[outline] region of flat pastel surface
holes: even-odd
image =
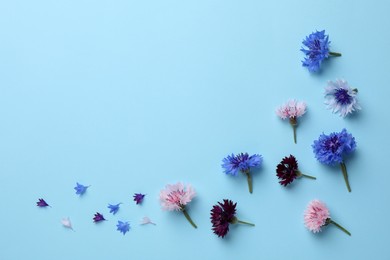
[[[0,174],[2,210],[0,216],[1,243],[0,260],[38,259],[42,260],[95,259],[187,259],[333,259],[389,259],[390,179],[387,164],[390,153],[388,147],[389,121],[388,114],[390,51],[389,1],[282,1],[162,0],[138,1],[67,0],[49,1],[5,0],[0,2]],[[344,127],[357,138],[357,151],[346,160],[353,192],[348,193],[339,168],[321,165],[314,157],[310,144],[322,133],[340,132]],[[327,81],[342,78],[358,89],[363,111],[344,119],[325,109],[323,94]],[[300,65],[304,55],[299,51],[303,38],[313,31],[324,29],[330,37],[331,50],[341,52],[343,56],[326,60],[320,73],[312,74]],[[198,194],[189,207],[189,213],[198,226],[196,231],[179,212],[162,212],[158,199],[159,192],[167,183],[192,183]],[[209,217],[212,205],[226,198],[237,202],[237,217],[255,223],[256,227],[234,226],[224,240],[212,233]],[[264,156],[264,165],[253,173],[254,193],[249,195],[245,176],[232,177],[224,174],[221,167],[222,159],[229,154],[238,152],[258,153]],[[332,225],[319,234],[310,233],[303,225],[303,212],[311,199],[320,199],[328,205],[332,218],[352,232],[351,238]],[[297,144],[293,144],[291,127],[275,115],[275,109],[291,97],[308,102],[308,112],[300,121]],[[287,188],[280,186],[275,175],[276,164],[290,153],[297,157],[301,171],[316,176],[318,180],[300,179]],[[116,230],[117,221],[129,221],[132,229],[124,235]],[[84,196],[75,195],[76,182],[90,186]],[[147,194],[141,205],[136,205],[131,196],[139,192]],[[72,221],[74,232],[61,226],[61,219],[68,217]],[[123,203],[116,215],[110,214],[107,204]],[[97,211],[108,220],[94,225],[92,218]],[[42,209],[35,206],[39,198],[44,198],[52,207]],[[143,216],[147,216],[158,225],[139,226]]]

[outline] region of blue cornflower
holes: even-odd
[[[348,190],[351,191],[348,179],[347,171],[343,156],[347,154],[352,153],[356,148],[356,144],[355,139],[352,135],[348,133],[346,129],[344,129],[338,133],[334,132],[329,135],[321,134],[318,140],[315,140],[312,146],[316,159],[320,162],[327,165],[331,165],[340,164]]]
[[[357,110],[360,110],[361,108],[357,99],[357,95],[358,91],[356,88],[352,89],[349,85],[347,81],[338,79],[334,82],[332,81],[328,81],[328,85],[325,89],[325,103],[328,109],[330,109],[335,113],[339,113],[343,117],[347,116],[347,115],[352,113]]]
[[[317,31],[312,33],[303,40],[302,44],[308,48],[307,50],[302,46],[301,50],[306,56],[302,63],[302,67],[307,67],[310,72],[315,72],[319,70],[321,65],[322,61],[330,56],[341,56],[341,53],[331,52],[329,50],[329,46],[331,42],[329,40],[329,36],[325,34],[325,30],[321,31]]]
[[[117,204],[113,204],[115,205],[108,204],[108,208],[110,209],[110,213],[112,213],[114,215],[118,212],[120,204],[121,204],[123,203],[119,203]]]
[[[130,230],[130,226],[128,222],[126,222],[118,221],[117,228],[117,230],[125,235],[125,233],[129,231]]]
[[[223,164],[221,165],[224,170],[225,173],[230,175],[237,176],[237,175],[239,171],[243,173],[247,176],[248,182],[249,192],[252,193],[252,180],[250,174],[250,172],[251,168],[260,167],[263,161],[263,159],[261,155],[256,154],[249,156],[248,153],[241,153],[236,155],[232,154],[223,159]]]
[[[82,195],[86,192],[89,186],[85,186],[81,184],[77,183],[76,182],[76,187],[73,188],[76,190],[76,194],[81,196]]]

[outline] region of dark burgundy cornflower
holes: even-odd
[[[50,208],[49,204],[47,204],[45,200],[41,198],[40,198],[38,202],[37,201],[37,206],[40,207],[48,207],[49,206]]]
[[[223,203],[219,202],[218,201],[218,205],[214,205],[211,211],[211,217],[210,217],[212,225],[212,229],[215,234],[222,238],[228,233],[230,224],[238,224],[236,223],[247,224],[253,226],[255,225],[253,224],[238,220],[236,216],[235,217],[236,211],[236,204],[238,203],[233,203],[233,201],[225,199],[224,198]]]
[[[296,159],[293,155],[288,156],[290,157],[284,157],[281,162],[277,165],[276,172],[278,174],[276,174],[279,179],[281,179],[279,182],[281,185],[286,186],[291,183],[297,178],[302,176],[307,177],[312,179],[316,179],[317,178],[304,174],[302,174],[298,169],[298,163]]]
[[[94,216],[93,221],[95,222],[93,223],[97,223],[103,221],[104,221],[106,220],[103,215],[97,212]]]
[[[141,204],[145,196],[145,194],[137,193],[135,193],[133,197],[135,202],[137,203],[135,204]]]
[[[286,186],[294,181],[298,176],[298,163],[296,159],[293,155],[288,156],[290,157],[284,157],[281,162],[277,165],[276,173],[277,173],[277,178],[282,179],[278,182],[282,185]]]

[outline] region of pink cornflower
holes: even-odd
[[[312,200],[309,204],[304,214],[304,219],[305,225],[308,229],[314,233],[317,233],[322,231],[322,227],[330,224],[334,224],[335,225],[351,237],[351,233],[330,218],[330,213],[326,205],[322,202],[318,200]]]
[[[288,118],[290,123],[293,128],[294,134],[294,143],[296,143],[296,128],[298,124],[297,119],[298,118],[304,115],[306,111],[306,103],[302,101],[300,102],[294,99],[290,99],[289,101],[278,108],[277,107],[276,113],[280,118],[284,120]]]
[[[315,233],[319,232],[321,231],[321,227],[325,225],[327,219],[330,218],[330,214],[328,209],[325,204],[318,200],[314,200],[309,203],[309,204],[305,212],[304,218],[306,227],[311,231]]]
[[[185,185],[179,182],[172,185],[168,184],[164,189],[160,191],[160,202],[163,210],[174,211],[181,211],[194,228],[198,228],[197,227],[188,214],[186,209],[186,205],[194,198],[196,194],[194,188],[189,184]]]

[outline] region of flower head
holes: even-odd
[[[322,227],[332,224],[344,232],[351,237],[351,233],[346,229],[342,226],[331,219],[329,210],[328,209],[326,205],[322,202],[318,200],[313,200],[308,204],[307,208],[304,213],[304,221],[305,225],[308,229],[314,233],[317,233],[322,231]]]
[[[97,212],[94,216],[93,218],[93,222],[96,223],[103,221],[104,221],[106,220],[103,215]]]
[[[298,163],[296,159],[293,155],[288,156],[290,157],[284,157],[281,162],[277,165],[276,171],[277,175],[278,178],[282,180],[279,181],[280,184],[286,186],[291,183],[297,178],[302,176],[308,178],[316,180],[316,177],[301,173],[298,168]]]
[[[277,178],[282,179],[278,182],[282,185],[286,186],[294,181],[298,176],[298,163],[296,159],[293,155],[288,156],[290,157],[284,157],[281,162],[277,165],[276,173],[277,173]]]
[[[228,174],[235,176],[237,175],[238,171],[240,171],[244,173],[250,171],[251,168],[260,167],[262,163],[263,159],[261,155],[256,154],[249,156],[248,153],[242,153],[235,155],[233,154],[229,155],[225,158],[223,160],[222,169],[223,167],[225,173]]]
[[[211,215],[210,217],[212,225],[212,229],[215,234],[219,237],[224,237],[229,231],[229,225],[232,224],[238,224],[236,223],[244,224],[252,226],[256,226],[254,224],[247,222],[239,220],[236,216],[236,207],[237,203],[227,199],[224,199],[222,204],[220,201],[218,204],[213,206],[211,210]]]
[[[294,143],[297,143],[296,130],[298,123],[297,118],[298,118],[305,114],[306,110],[306,103],[301,101],[302,102],[299,102],[294,99],[290,99],[288,102],[281,106],[276,110],[276,114],[282,119],[284,120],[288,118],[289,118],[290,125],[293,127]]]
[[[351,153],[356,149],[356,144],[355,139],[352,135],[348,133],[346,129],[344,129],[339,133],[334,132],[329,135],[321,134],[318,140],[315,140],[312,146],[314,154],[318,161],[324,164],[331,165],[338,163],[343,163],[343,155]]]
[[[186,205],[194,198],[196,194],[194,188],[189,184],[185,185],[179,182],[175,184],[171,185],[170,184],[166,185],[165,189],[161,190],[160,193],[160,201],[163,210],[173,211],[174,210],[183,211]]]
[[[325,89],[325,103],[328,109],[332,110],[333,113],[339,113],[342,118],[353,112],[361,109],[357,99],[357,89],[353,89],[349,86],[347,81],[338,79],[334,82],[332,81],[328,81],[328,85]]]
[[[76,187],[73,188],[76,190],[76,194],[81,196],[82,195],[86,192],[89,186],[85,186],[81,184],[77,183],[76,182]]]
[[[38,200],[38,202],[36,202],[38,207],[48,207],[49,205],[45,200],[41,198],[41,199]]]
[[[306,103],[302,101],[298,102],[298,101],[294,99],[290,99],[284,104],[278,108],[277,107],[276,114],[283,120],[288,118],[291,119],[300,117],[305,114],[306,110]]]
[[[251,194],[253,191],[252,179],[250,173],[251,168],[258,167],[260,167],[262,163],[263,159],[261,155],[256,154],[249,156],[248,153],[241,153],[237,155],[232,154],[223,159],[223,164],[221,165],[224,170],[225,173],[231,175],[236,176],[238,172],[239,171],[243,173],[247,176],[247,179],[249,191]]]
[[[306,48],[302,47],[301,50],[306,56],[302,62],[302,67],[307,67],[310,72],[314,72],[318,71],[323,60],[329,57],[330,52],[329,51],[329,47],[330,41],[328,40],[329,36],[325,34],[325,30],[321,31],[317,31],[312,33],[304,39],[302,43]]]
[[[110,209],[110,213],[112,213],[114,215],[119,211],[120,205],[121,204],[123,203],[119,203],[117,204],[113,204],[115,205],[108,204],[108,207],[106,207]]]
[[[315,233],[319,232],[321,231],[321,227],[327,225],[327,220],[330,219],[330,214],[328,209],[324,203],[318,200],[314,200],[309,203],[309,204],[304,214],[304,218],[305,226],[311,231]]]
[[[135,193],[133,197],[135,202],[137,203],[135,204],[141,204],[145,196],[145,194],[137,193]]]
[[[234,203],[230,200],[224,199],[222,204],[220,201],[217,205],[214,205],[211,211],[211,217],[210,217],[212,225],[212,229],[215,234],[222,238],[228,233],[229,229],[229,224],[234,222],[235,218],[236,210],[236,204],[238,203]]]
[[[118,221],[117,228],[117,230],[125,235],[125,233],[129,231],[130,229],[130,224],[127,222]]]

